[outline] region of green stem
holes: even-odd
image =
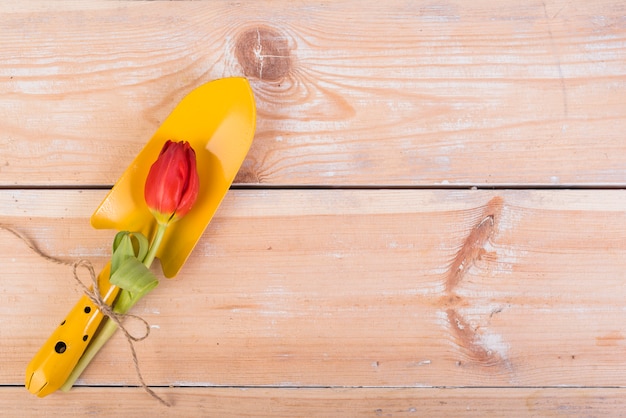
[[[166,231],[168,224],[163,224],[159,223],[154,239],[146,256],[143,261],[144,265],[149,268],[151,265],[156,255],[156,253],[160,245]]]
[[[116,322],[107,318],[99,331],[89,345],[70,374],[66,382],[62,385],[60,389],[65,392],[69,391],[85,369],[99,351],[114,334],[118,328]],[[116,300],[113,309],[114,312],[121,315],[125,314],[144,296],[150,291],[134,295],[127,291],[122,289]],[[167,224],[159,224],[154,239],[146,256],[142,263],[149,269],[156,255],[157,250],[161,243],[165,232],[167,228]]]

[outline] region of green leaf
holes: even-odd
[[[149,241],[146,236],[138,232],[136,232],[131,234],[133,238],[135,238],[137,242],[137,248],[136,257],[139,261],[143,261],[147,254],[149,250],[150,245]]]
[[[134,233],[126,231],[121,231],[116,234],[113,243],[113,252],[111,262],[111,273],[113,274],[126,259],[130,257],[133,257],[142,262],[149,250],[150,245],[148,240],[142,233]]]
[[[115,272],[111,275],[110,280],[111,283],[139,297],[140,297],[147,293],[158,285],[158,278],[144,265],[140,261],[134,257],[128,257],[122,261]]]
[[[131,257],[134,258],[135,254],[130,235],[129,231],[123,231],[116,234],[114,239],[113,246],[113,252],[111,260],[111,276],[114,274],[125,260]]]
[[[113,242],[112,248],[113,252],[115,252],[121,243],[122,240],[130,234],[130,232],[128,231],[119,231],[115,236]]]

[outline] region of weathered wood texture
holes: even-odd
[[[78,388],[72,394],[72,399],[56,394],[35,403],[24,392],[14,389],[0,388],[0,406],[7,416],[33,417],[50,416],[109,416],[140,417],[147,416],[148,412],[150,417],[259,417],[263,416],[292,418],[297,417],[468,417],[502,416],[513,417],[524,416],[541,417],[600,417],[613,416],[626,408],[625,389],[547,389],[531,388],[512,390],[490,389],[390,389],[376,388],[325,389],[229,388],[180,388],[156,389],[156,392],[175,403],[175,407],[168,409],[156,404],[137,389],[112,388],[108,390],[107,396],[102,396],[101,389],[89,388]],[[19,406],[27,404],[29,408],[25,410]],[[17,402],[8,402],[9,398]]]
[[[371,1],[350,2],[266,1],[236,3],[225,1],[199,2],[41,2],[4,1],[0,6],[0,183],[4,185],[111,185],[179,100],[193,88],[214,78],[245,74],[252,81],[259,109],[258,129],[253,148],[237,180],[242,183],[346,185],[535,185],[625,185],[626,172],[626,96],[626,7],[623,1],[529,1],[525,2],[461,1]]]
[[[150,339],[137,345],[145,378],[154,385],[193,386],[218,385],[325,386],[603,386],[626,386],[624,289],[626,238],[626,191],[523,191],[501,192],[473,191],[232,191],[178,279],[165,282],[134,309],[154,326]],[[0,261],[4,267],[0,298],[2,361],[0,381],[14,385],[22,384],[25,364],[80,295],[67,267],[53,265],[30,252],[19,240],[4,231],[0,246]],[[102,266],[109,254],[110,231],[91,231],[86,216],[104,195],[103,191],[3,191],[0,220],[21,229],[51,255],[72,260],[83,256]],[[92,385],[123,385],[136,383],[126,344],[119,334],[92,364],[81,382]]]
[[[113,231],[94,231],[87,220],[106,192],[93,186],[111,186],[180,99],[200,84],[225,76],[246,76],[251,81],[258,108],[257,130],[252,149],[235,181],[256,186],[231,191],[177,280],[165,281],[133,310],[152,324],[151,337],[136,345],[144,379],[175,406],[166,410],[133,385],[138,384],[125,340],[115,335],[85,373],[74,392],[36,399],[22,387],[26,364],[81,294],[68,268],[42,259],[11,233],[0,229],[0,412],[9,416],[145,416],[278,416],[619,416],[626,405],[626,309],[626,190],[626,128],[626,6],[623,1],[347,1],[165,2],[19,1],[0,1],[0,224],[20,229],[47,254],[70,261],[89,258],[99,269],[108,260]],[[516,186],[517,190],[442,190],[470,186]],[[582,190],[536,190],[538,185],[574,185]]]

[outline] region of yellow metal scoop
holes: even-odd
[[[180,270],[207,226],[230,187],[250,147],[255,130],[256,112],[252,91],[245,78],[226,78],[207,83],[195,89],[180,102],[120,178],[92,216],[91,221],[94,228],[124,230],[143,233],[149,238],[157,225],[144,200],[144,185],[150,167],[156,160],[164,143],[168,140],[189,142],[195,151],[200,182],[198,197],[191,211],[177,222],[171,224],[164,237],[158,253],[165,277],[173,277]],[[54,392],[63,385],[87,347],[103,318],[102,312],[84,295],[78,303],[32,359],[26,370],[26,387],[30,392],[42,397]],[[111,304],[120,289],[108,283],[109,264],[99,276],[100,290],[105,302]]]
[[[143,193],[145,181],[151,165],[157,158],[165,140],[188,141],[195,150],[200,180],[200,186],[198,198],[192,210],[184,217],[169,227],[158,253],[165,276],[172,277],[177,274],[213,216],[235,177],[250,147],[255,129],[255,107],[252,92],[245,78],[229,78],[210,82],[194,90],[182,100],[127,169],[92,216],[91,223],[96,229],[113,229],[140,232],[149,237],[157,225],[144,200]]]

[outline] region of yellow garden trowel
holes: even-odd
[[[180,102],[129,166],[91,217],[91,223],[94,228],[123,230],[143,233],[147,237],[152,236],[156,228],[156,221],[144,201],[144,186],[150,167],[157,159],[164,143],[168,140],[189,142],[196,154],[198,172],[200,180],[198,197],[191,211],[168,228],[157,253],[165,276],[169,278],[176,275],[185,262],[206,228],[231,185],[251,145],[255,130],[256,112],[252,90],[245,78],[226,78],[207,83],[195,89]],[[92,339],[104,317],[100,311],[87,296],[83,296],[34,357],[27,368],[25,386],[32,393],[42,397],[54,392],[64,384]],[[105,303],[111,305],[120,289],[109,283],[109,264],[98,276],[99,289]]]

